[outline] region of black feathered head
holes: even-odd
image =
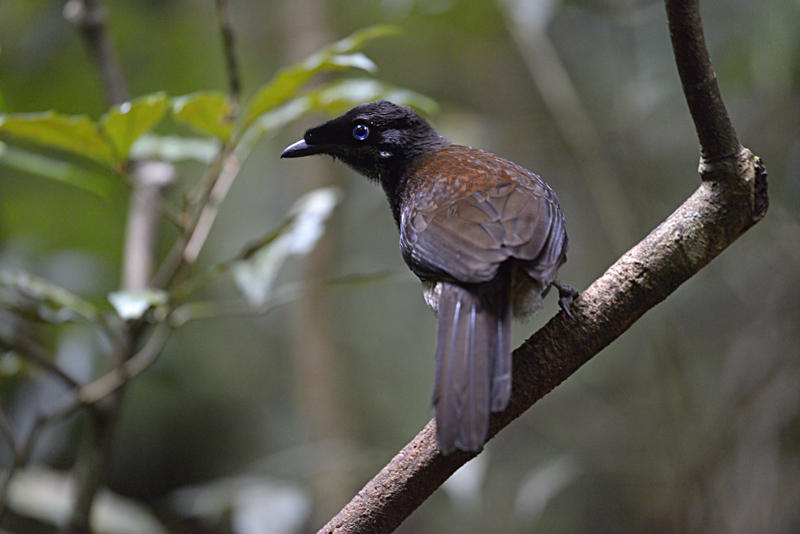
[[[359,105],[340,116],[307,130],[302,139],[286,148],[281,155],[282,159],[318,154],[326,154],[342,161],[370,179],[383,182],[394,179],[415,157],[427,151],[436,149],[448,144],[427,122],[409,107],[399,106],[387,101],[379,101]]]

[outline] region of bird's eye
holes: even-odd
[[[364,141],[369,135],[369,130],[368,126],[362,123],[359,123],[354,126],[352,134],[355,139],[359,141]]]

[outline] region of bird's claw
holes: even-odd
[[[559,296],[559,306],[571,320],[576,320],[571,311],[571,307],[575,298],[579,297],[579,292],[575,289],[567,284],[555,280],[552,285],[558,290]]]

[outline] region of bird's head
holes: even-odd
[[[411,108],[397,105],[387,101],[379,101],[359,105],[338,117],[307,130],[302,139],[286,148],[281,155],[282,159],[318,154],[326,154],[342,161],[369,178],[383,183],[385,188],[390,185],[386,181],[395,181],[411,161],[420,154],[443,147],[449,143],[434,130],[425,119],[416,114]]]

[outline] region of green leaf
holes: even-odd
[[[243,143],[253,143],[258,137],[264,133],[274,131],[298,119],[312,110],[313,99],[306,95],[291,100],[285,104],[260,116],[252,127],[248,130],[243,138]]]
[[[111,182],[104,176],[64,161],[51,158],[47,156],[21,149],[10,147],[4,143],[0,142],[0,163],[12,168],[41,177],[61,182],[84,190],[105,198],[109,196],[111,189]]]
[[[322,72],[356,68],[370,72],[375,70],[375,64],[362,54],[355,52],[370,41],[382,37],[399,33],[397,27],[387,26],[375,26],[358,31],[344,39],[323,48],[305,60],[281,70],[264,86],[258,91],[251,103],[245,118],[245,124],[248,125],[261,115],[283,104],[296,95],[299,89],[313,77]]]
[[[349,36],[334,43],[330,47],[335,53],[349,53],[361,48],[373,40],[384,37],[398,35],[402,33],[402,28],[392,25],[374,25],[356,31]]]
[[[9,269],[0,269],[0,304],[26,316],[32,316],[49,322],[56,323],[72,320],[77,317],[90,321],[96,321],[98,317],[96,309],[90,304],[67,290],[44,279],[24,271]]]
[[[372,79],[350,79],[333,82],[299,97],[293,99],[278,108],[261,115],[242,139],[242,145],[253,146],[260,135],[276,130],[312,111],[321,111],[334,115],[339,114],[361,103],[381,99],[386,99],[400,105],[407,105],[429,115],[438,109],[436,102],[427,96]]]
[[[293,255],[305,255],[312,251],[325,229],[325,224],[341,197],[340,191],[334,187],[326,187],[311,191],[296,201],[290,211],[290,221],[284,225],[278,234],[271,233],[263,242],[264,246],[247,250],[244,255],[246,259],[235,263],[232,267],[231,272],[240,291],[248,302],[253,306],[262,306],[271,298],[277,274],[287,258]]]
[[[220,144],[217,140],[208,138],[197,138],[173,136],[162,136],[147,134],[139,138],[131,148],[130,156],[134,158],[162,160],[172,162],[178,162],[192,160],[207,164],[211,162],[217,154],[220,148]]]
[[[10,114],[0,116],[0,133],[5,133],[23,140],[44,146],[71,152],[107,165],[113,166],[115,162],[112,146],[96,124],[88,117],[84,115],[78,115],[72,116],[59,114],[53,111],[47,112]]]
[[[326,71],[339,70],[349,68],[364,68],[369,71],[374,71],[374,64],[361,54],[339,55],[316,54],[302,63],[280,71],[263,89],[259,91],[252,102],[246,118],[246,123],[250,123],[264,113],[284,103],[295,95],[301,87],[317,74]]]
[[[99,120],[101,126],[113,145],[117,159],[122,160],[127,159],[131,146],[140,136],[149,131],[161,120],[167,108],[168,99],[164,93],[150,94],[113,107]]]
[[[361,103],[381,99],[389,100],[399,105],[409,106],[425,114],[432,114],[438,110],[438,106],[434,100],[422,94],[385,83],[377,80],[360,78],[362,79],[348,79],[332,83],[308,94],[311,100],[309,108],[337,115]]]
[[[219,92],[197,92],[172,99],[172,112],[176,119],[189,125],[200,132],[209,134],[224,141],[228,140],[232,134],[233,126],[231,119],[231,102],[226,94]]]
[[[168,301],[168,294],[162,290],[145,289],[140,290],[136,290],[112,292],[108,296],[109,301],[122,319],[127,320],[138,319],[142,317],[147,310],[164,306]]]

